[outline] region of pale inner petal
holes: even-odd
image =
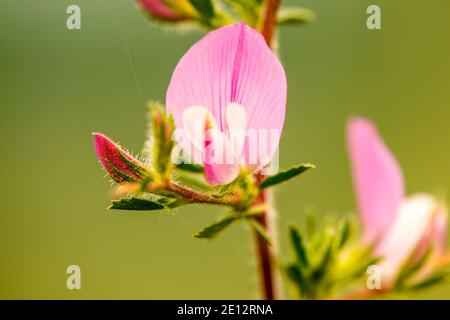
[[[200,151],[203,152],[205,145],[204,146],[205,133],[208,129],[213,128],[217,128],[217,124],[214,118],[208,109],[202,106],[193,106],[186,109],[183,113],[183,125],[184,133],[186,137],[191,144]]]
[[[381,256],[383,260],[381,264],[383,280],[388,282],[392,281],[401,266],[410,256],[418,246],[426,231],[433,219],[436,212],[437,202],[432,196],[424,194],[418,194],[409,197],[402,202],[398,213],[391,228],[376,250],[376,254]]]

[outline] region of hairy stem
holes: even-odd
[[[192,203],[213,204],[220,205],[224,205],[233,207],[237,204],[233,199],[225,198],[217,198],[208,193],[202,193],[186,188],[175,183],[171,182],[167,187],[166,190],[174,192],[184,197],[188,202]]]
[[[274,300],[279,298],[277,284],[274,259],[275,255],[275,246],[269,244],[264,240],[255,232],[256,249],[260,273],[260,279],[262,288],[263,298],[269,300]],[[266,6],[263,19],[262,34],[268,46],[272,48],[272,46],[276,29],[276,18],[281,4],[281,0],[266,0]],[[271,213],[270,197],[269,190],[262,190],[254,202],[255,207],[262,205],[268,208],[257,218],[259,222],[264,228],[267,233],[272,239],[272,243],[275,243],[274,212]],[[257,174],[256,179],[260,182],[265,178]]]
[[[255,232],[254,236],[256,245],[256,250],[259,267],[260,278],[263,298],[267,300],[274,300],[278,298],[277,282],[275,278],[274,246],[269,244],[266,240],[262,239],[260,235]],[[268,207],[256,218],[261,225],[272,238],[272,244],[276,240],[274,236],[274,225],[273,216],[270,211],[272,209],[268,206],[270,199],[269,190],[262,190],[254,202],[253,206],[259,206],[263,205]],[[257,179],[263,179],[258,174]]]
[[[266,6],[263,21],[262,30],[262,34],[266,41],[269,47],[271,47],[276,29],[276,23],[278,11],[281,4],[281,0],[266,0]]]

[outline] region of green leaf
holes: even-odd
[[[262,13],[261,6],[264,0],[225,0],[223,1],[235,11],[237,16],[248,25],[254,28],[256,28],[260,19],[261,11]]]
[[[315,167],[315,166],[311,164],[301,164],[284,171],[282,171],[274,175],[272,175],[268,177],[259,185],[259,189],[261,190],[268,187],[281,183],[290,179],[310,169],[316,168]]]
[[[211,239],[218,235],[218,234],[230,225],[237,220],[241,218],[241,217],[235,215],[231,215],[224,218],[216,222],[211,225],[204,228],[194,235],[195,238],[202,238]]]
[[[315,17],[313,11],[307,9],[301,8],[293,8],[285,7],[280,10],[278,14],[277,21],[278,25],[300,25],[312,22]]]
[[[285,272],[287,276],[295,285],[298,290],[299,297],[304,292],[306,291],[306,281],[305,277],[302,273],[302,272],[295,263],[286,267],[285,268]]]
[[[352,233],[352,225],[350,220],[349,219],[345,219],[340,226],[339,231],[338,243],[337,245],[338,249],[339,249],[343,248],[350,238]]]
[[[444,271],[436,272],[427,278],[413,285],[408,288],[410,290],[421,290],[426,289],[432,286],[446,282],[450,279],[450,273],[446,270]]]
[[[214,7],[212,1],[213,0],[189,0],[189,1],[194,8],[206,19],[210,19],[210,18],[214,17],[215,13]]]
[[[167,208],[165,204],[159,202],[154,200],[134,197],[128,197],[117,200],[113,200],[111,206],[107,209],[127,210],[148,211],[159,210]]]
[[[407,286],[408,279],[412,278],[419,271],[424,267],[429,260],[434,248],[431,245],[422,256],[419,260],[415,260],[412,254],[402,266],[399,274],[397,277],[395,284],[396,287],[401,288]]]
[[[290,226],[289,231],[291,242],[293,247],[299,263],[304,267],[308,266],[309,262],[308,263],[307,251],[304,245],[302,236],[301,235],[297,228],[293,226]]]
[[[193,164],[185,162],[182,162],[176,165],[177,169],[194,173],[203,173],[204,171],[204,170],[203,166],[195,164]]]
[[[255,219],[253,218],[249,218],[251,219],[247,219],[247,220],[252,228],[258,235],[258,236],[269,244],[271,243],[271,239],[270,236],[265,229],[262,224]]]

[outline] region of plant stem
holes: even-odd
[[[274,38],[274,36],[276,29],[276,23],[278,11],[281,4],[281,0],[266,0],[266,6],[263,21],[262,30],[262,34],[266,41],[269,47],[272,47],[272,43]]]
[[[261,286],[262,286],[263,298],[267,300],[274,300],[279,298],[278,293],[277,283],[274,270],[275,269],[274,258],[275,245],[273,245],[276,241],[274,233],[274,214],[269,211],[272,210],[270,203],[270,197],[269,190],[261,190],[260,193],[253,203],[254,206],[258,206],[262,205],[269,208],[256,218],[268,235],[272,238],[272,245],[269,244],[255,232],[256,248],[259,266]],[[276,20],[278,11],[281,4],[281,0],[266,0],[266,6],[263,21],[262,31],[261,32],[268,46],[272,48],[272,46],[276,29]],[[265,178],[263,176],[258,174],[256,177],[258,184]]]
[[[207,193],[201,193],[184,187],[172,182],[167,186],[166,190],[174,192],[184,197],[188,202],[193,203],[213,204],[220,205],[224,205],[233,207],[235,204],[233,200],[227,199],[217,198]]]
[[[260,278],[263,296],[264,300],[276,300],[278,297],[275,275],[274,271],[275,267],[273,259],[274,255],[274,246],[269,244],[266,240],[262,239],[256,231],[254,235],[256,244],[256,249],[260,273]],[[257,216],[258,221],[265,230],[267,234],[271,236],[273,244],[275,242],[273,224],[273,217],[270,213],[270,206],[263,213]],[[254,202],[253,206],[259,206],[263,205],[267,206],[270,200],[269,190],[262,190]],[[262,176],[257,175],[257,180],[262,180]]]

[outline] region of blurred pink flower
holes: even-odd
[[[148,172],[147,167],[141,162],[130,155],[110,139],[104,135],[99,133],[93,133],[97,156],[101,163],[113,180],[119,183],[126,182],[133,182],[141,180]]]
[[[400,167],[395,159],[380,137],[375,127],[369,120],[361,118],[354,118],[349,122],[347,130],[347,139],[358,209],[363,224],[365,240],[375,245],[375,254],[383,258],[381,264],[383,280],[388,283],[392,282],[405,261],[410,258],[419,260],[432,245],[435,254],[439,255],[443,253],[446,238],[447,222],[447,209],[432,196],[427,194],[416,194],[405,198],[403,177]]]
[[[200,151],[202,161],[205,167],[205,178],[210,185],[219,185],[231,182],[238,176],[242,165],[253,171],[259,170],[269,162],[278,146],[281,132],[284,124],[287,88],[285,72],[283,66],[258,32],[243,23],[223,27],[209,33],[192,47],[181,59],[173,74],[167,91],[166,102],[168,112],[173,114],[177,129],[183,129],[186,137],[180,143],[188,155]],[[262,152],[268,142],[262,137],[265,133],[270,136],[270,149]],[[251,139],[248,132],[256,132],[258,139]],[[258,152],[254,153],[255,145],[259,140],[260,146]]]
[[[144,11],[148,13],[154,17],[164,20],[176,21],[183,20],[187,18],[186,16],[179,13],[174,10],[167,4],[165,0],[137,0],[138,3]]]

